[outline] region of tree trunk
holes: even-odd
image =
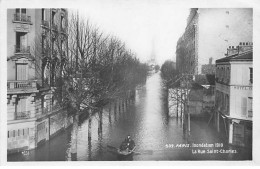
[[[91,131],[92,123],[91,125],[92,121],[92,110],[89,110],[89,114],[88,125],[88,140],[91,141]]]
[[[183,102],[182,89],[181,90],[181,99],[180,97],[181,100],[181,105],[180,103],[181,109],[181,119],[183,119],[183,103],[182,102]]]
[[[178,119],[178,115],[179,103],[179,99],[178,95],[179,97],[178,89],[177,87],[176,91],[177,89],[177,96],[176,94],[177,100],[177,115],[176,113],[177,117]]]
[[[98,112],[99,119],[98,126],[98,135],[101,136],[102,134],[102,116],[103,108],[101,108]]]
[[[110,101],[109,106],[109,123],[111,123],[111,115],[112,103]]]
[[[74,117],[73,115],[73,127],[71,137],[71,157],[73,161],[76,160],[77,154],[77,142],[78,128],[78,124],[79,118],[78,111]]]
[[[116,112],[117,106],[117,102],[115,100],[114,105],[114,119],[116,122],[116,116],[117,116]]]
[[[169,115],[169,99],[168,101],[169,94],[169,90],[168,86],[166,86],[165,97],[165,107],[167,115]]]
[[[120,98],[118,102],[119,110],[119,115],[121,113],[121,109],[120,100]]]

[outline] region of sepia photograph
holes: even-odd
[[[1,41],[6,51],[3,59],[7,86],[3,101],[6,107],[3,111],[1,130],[2,139],[1,149],[6,155],[6,164],[19,162],[94,161],[247,161],[253,162],[254,123],[253,100],[258,95],[253,96],[253,56],[255,44],[253,40],[254,16],[254,7],[247,4],[236,7],[226,5],[222,7],[191,5],[172,0],[152,1],[145,0],[137,1],[94,1],[88,0],[73,6],[77,1],[66,1],[64,6],[61,1],[46,5],[23,5],[23,1],[7,5],[1,12],[6,16],[4,22],[6,41]]]

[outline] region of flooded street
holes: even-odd
[[[139,87],[136,91],[136,96],[134,101],[130,103],[124,112],[114,114],[113,108],[111,115],[111,124],[109,121],[108,112],[108,108],[105,108],[103,114],[103,129],[101,137],[98,134],[98,119],[97,115],[92,117],[92,139],[88,142],[88,120],[83,120],[79,126],[77,146],[77,155],[76,159],[79,161],[97,161],[101,160],[106,161],[129,160],[217,160],[247,160],[252,159],[251,150],[246,150],[245,148],[231,147],[219,137],[215,130],[207,126],[207,122],[202,120],[192,120],[191,125],[191,134],[187,138],[183,133],[181,120],[174,117],[167,116],[164,101],[164,91],[161,78],[159,73],[155,73],[148,77],[145,85]],[[71,160],[70,152],[71,128],[61,132],[49,141],[40,146],[36,149],[31,151],[29,155],[23,155],[20,153],[8,155],[8,161],[67,161]],[[119,147],[121,143],[129,133],[136,143],[136,153],[125,158],[118,156],[116,152],[112,147]],[[213,148],[219,150],[223,149],[226,150],[231,149],[235,150],[235,153],[209,153],[193,154],[198,148],[191,147],[192,143],[199,144],[203,143],[208,144],[213,144],[218,143],[223,144],[223,147]],[[188,147],[177,147],[178,144],[182,144],[191,145]]]

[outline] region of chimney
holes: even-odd
[[[243,53],[247,51],[249,51],[253,49],[253,43],[251,42],[240,42],[238,47],[239,53]]]
[[[238,53],[238,47],[230,46],[229,47],[227,50],[227,54],[226,55],[227,57]]]

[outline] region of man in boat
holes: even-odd
[[[129,150],[132,150],[135,146],[135,142],[131,139],[130,135],[128,135],[124,142],[127,143],[127,148],[128,146]]]

